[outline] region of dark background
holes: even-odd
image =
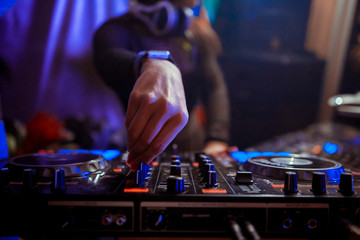
[[[232,144],[244,148],[265,140],[273,136],[302,128],[316,121],[319,105],[322,78],[324,70],[325,62],[317,59],[312,53],[306,52],[304,46],[311,0],[269,0],[265,1],[257,0],[228,0],[220,8],[214,27],[220,36],[223,44],[223,54],[220,59],[222,67],[229,90],[231,105],[231,123]]]

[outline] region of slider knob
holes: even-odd
[[[180,193],[184,191],[185,189],[185,182],[184,178],[176,176],[169,176],[167,179],[167,192],[172,193]]]
[[[248,171],[237,171],[236,174],[235,178],[235,182],[239,184],[253,184],[252,172]]]
[[[63,193],[65,190],[65,172],[64,168],[61,168],[56,170],[54,176],[52,189],[54,193]]]
[[[315,172],[313,173],[312,184],[312,192],[316,195],[325,195],[326,193],[326,180],[325,182],[326,174],[323,172]]]
[[[286,172],[284,187],[284,193],[287,194],[293,194],[298,192],[297,183],[297,176],[296,172]]]
[[[339,187],[340,192],[345,196],[350,196],[354,194],[353,181],[353,175],[350,173],[341,173]]]

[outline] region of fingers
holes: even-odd
[[[152,143],[148,144],[144,151],[139,154],[140,155],[134,156],[130,151],[128,162],[131,166],[131,170],[136,170],[139,163],[144,162],[149,163],[161,153],[165,150],[165,149],[169,144],[181,130],[185,125],[187,121],[187,117],[183,114],[178,113],[172,117],[167,121],[165,123],[162,127],[158,133],[151,142]]]
[[[139,140],[140,139],[144,139],[142,133],[144,131],[145,127],[148,127],[149,120],[152,118],[153,113],[151,105],[149,105],[149,100],[145,98],[145,99],[142,100],[137,112],[136,112],[131,120],[129,120],[128,131],[128,148],[131,153],[132,153],[134,144],[136,144]],[[147,144],[151,141],[145,141],[140,144]]]
[[[136,120],[138,113],[132,123],[128,129],[128,135],[131,135],[134,141],[129,141],[128,147],[132,156],[136,156],[142,153],[148,146],[153,140],[159,132],[166,121],[168,120],[172,113],[170,109],[169,111],[167,105],[164,100],[163,103],[157,104],[154,103],[153,105],[148,107],[147,109],[152,109],[149,111],[153,112],[149,120],[145,120],[141,118],[139,120],[139,125]],[[139,117],[141,114],[139,111]],[[135,135],[136,139],[133,138]]]
[[[127,111],[126,115],[126,119],[125,124],[127,128],[129,127],[136,113],[137,112],[140,105],[141,99],[135,92],[132,92],[129,99]]]

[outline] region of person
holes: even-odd
[[[199,1],[195,0],[130,0],[129,11],[125,14],[107,21],[96,31],[93,38],[94,58],[94,63],[99,74],[106,83],[114,89],[126,107],[126,124],[128,140],[128,163],[134,171],[140,162],[150,162],[163,151],[172,142],[179,143],[200,142],[191,138],[200,134],[201,125],[195,116],[204,116],[201,111],[194,111],[198,109],[205,109],[205,118],[201,118],[206,129],[202,147],[203,152],[210,154],[227,150],[229,138],[229,103],[226,86],[217,58],[221,50],[221,44],[208,19],[203,6],[198,17],[192,16],[189,9],[195,7]],[[184,148],[179,144],[179,150],[195,150],[190,148]]]

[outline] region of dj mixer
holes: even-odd
[[[215,157],[199,153],[162,154],[150,164],[140,164],[137,171],[132,172],[126,164],[127,152],[108,158],[99,152],[69,151],[45,152],[17,157],[8,160],[0,172],[0,201],[1,207],[0,236],[23,236],[27,238],[58,238],[63,239],[74,235],[76,239],[98,236],[129,237],[188,237],[249,239],[272,238],[350,238],[360,222],[360,193],[359,172],[330,159],[311,155],[293,154],[286,152],[261,153],[242,162],[227,154]]]

